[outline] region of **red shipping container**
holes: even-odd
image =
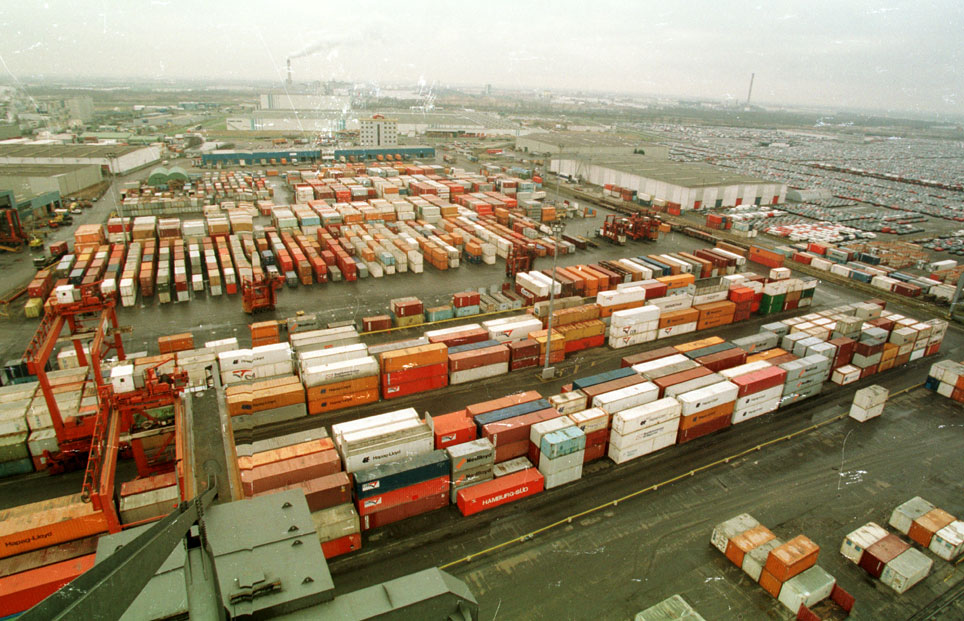
[[[520,341],[516,341],[508,344],[510,351],[510,356],[512,360],[530,358],[538,356],[540,348],[538,343],[531,339],[525,339]]]
[[[443,493],[426,497],[419,500],[402,504],[391,508],[366,515],[360,516],[361,530],[366,531],[411,517],[439,509],[449,505],[449,490]]]
[[[363,516],[394,508],[400,505],[418,501],[447,491],[450,486],[450,475],[440,477],[393,490],[385,493],[356,500],[356,506],[359,516]]]
[[[326,542],[322,542],[321,547],[326,559],[333,558],[356,550],[361,549],[361,537],[360,533],[354,533]]]
[[[241,472],[242,486],[246,496],[251,496],[257,493],[290,485],[311,479],[333,474],[341,470],[341,461],[336,451],[332,450],[328,450],[313,454],[256,467]]]
[[[739,348],[733,348],[728,350],[719,352],[698,358],[695,361],[714,372],[717,372],[744,364],[746,360],[746,352]]]
[[[304,492],[310,512],[315,512],[339,505],[351,502],[351,485],[347,474],[343,472],[338,472],[333,474],[289,485],[276,489],[268,490],[254,494],[255,497],[292,489],[300,489]]]
[[[466,416],[465,409],[453,413],[430,417],[430,424],[433,430],[436,451],[446,447],[471,441],[477,439],[477,427],[474,422]]]
[[[457,505],[463,516],[467,516],[524,498],[543,491],[545,481],[543,475],[534,467],[462,489],[457,493]]]
[[[544,398],[536,391],[527,391],[492,400],[474,404],[467,406],[465,411],[468,418],[473,418],[478,415]]]
[[[657,378],[652,382],[660,389],[659,396],[662,397],[666,388],[687,381],[712,374],[710,369],[703,366],[691,369]]]
[[[685,429],[679,429],[677,437],[677,444],[681,444],[718,431],[731,425],[732,414],[728,415],[721,415],[716,418],[710,420]]]
[[[441,375],[384,387],[383,390],[383,398],[387,400],[430,390],[438,389],[448,385],[448,374]]]
[[[508,460],[527,455],[529,444],[528,440],[505,444],[496,447],[495,454],[495,463],[500,463]]]
[[[621,361],[621,368],[628,367],[681,353],[672,346],[667,346],[645,352],[624,357]]]
[[[514,371],[525,368],[529,368],[537,366],[539,363],[539,357],[538,355],[528,358],[514,359],[510,361],[510,371]]]
[[[738,397],[742,397],[764,391],[775,386],[784,384],[786,381],[787,371],[775,366],[767,368],[752,372],[748,374],[734,378],[731,381],[739,387]]]
[[[884,538],[868,547],[864,552],[860,559],[859,566],[864,569],[872,576],[876,578],[880,578],[886,564],[910,548],[910,545],[895,535],[888,533]]]
[[[90,554],[84,556],[20,572],[0,578],[0,617],[5,618],[22,612],[34,606],[94,566],[96,554]]]
[[[449,371],[454,372],[476,368],[489,365],[509,362],[509,349],[503,345],[489,347],[457,353],[449,355]]]
[[[450,347],[480,342],[488,340],[489,335],[487,330],[479,328],[429,337],[429,343],[443,343]]]
[[[453,295],[453,305],[458,308],[477,305],[480,303],[480,294],[477,292],[463,292],[461,293],[457,293]]]
[[[446,362],[404,369],[381,375],[381,382],[383,387],[393,386],[406,383],[425,379],[447,374],[448,370]]]
[[[608,442],[591,446],[587,446],[584,452],[584,464],[606,457],[608,452]]]
[[[531,425],[561,416],[555,408],[548,408],[539,411],[487,424],[482,427],[482,437],[489,439],[496,448],[503,445],[528,441]]]

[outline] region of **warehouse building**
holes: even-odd
[[[201,166],[215,167],[241,165],[275,165],[313,163],[325,161],[361,161],[384,159],[391,155],[393,159],[431,159],[435,157],[435,148],[426,146],[396,146],[392,147],[366,147],[331,149],[260,150],[256,151],[234,150],[215,150],[201,153]]]
[[[516,122],[488,113],[461,111],[441,111],[415,112],[407,110],[387,110],[380,113],[397,121],[397,134],[408,136],[420,136],[452,137],[481,135],[488,136],[519,136],[534,130],[524,128]],[[267,131],[314,133],[361,129],[361,120],[357,118],[346,118],[344,111],[304,110],[261,110],[226,118],[227,130],[260,132]]]
[[[39,196],[54,193],[67,197],[99,183],[104,179],[100,166],[88,164],[78,164],[76,165],[0,165],[0,190],[11,190],[18,196]]]
[[[158,162],[161,158],[161,148],[156,146],[104,145],[0,144],[0,165],[97,165],[105,172],[109,171],[115,174],[125,174]]]
[[[787,185],[735,173],[727,169],[699,163],[684,163],[637,155],[587,159],[551,159],[550,170],[564,177],[601,186],[611,184],[636,191],[641,200],[663,201],[671,206],[677,206],[684,210],[729,207],[745,204],[768,205],[784,203],[787,191]]]
[[[351,101],[347,96],[300,94],[284,92],[274,92],[260,94],[260,108],[264,110],[273,110],[290,111],[299,110],[322,111],[341,111],[350,109]]]
[[[650,157],[663,158],[668,157],[668,147],[638,137],[599,132],[589,132],[570,131],[566,132],[545,132],[533,133],[517,138],[515,146],[515,150],[540,155],[556,155],[561,156],[567,154],[592,156],[601,155],[643,154]]]

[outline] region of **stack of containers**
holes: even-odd
[[[568,416],[586,436],[586,445],[584,459],[585,463],[606,457],[608,451],[610,435],[610,415],[603,410],[596,407],[572,413]]]
[[[508,346],[500,344],[496,341],[484,341],[451,347],[448,351],[448,357],[449,383],[453,385],[509,373],[510,357],[510,351]]]
[[[798,536],[770,550],[758,582],[769,594],[789,607],[783,592],[792,593],[801,591],[799,583],[808,581],[804,574],[810,571],[810,577],[823,578],[817,581],[823,585],[814,591],[805,603],[808,607],[830,596],[836,581],[816,565],[820,547],[804,535]],[[799,609],[799,603],[793,610]],[[820,576],[812,576],[817,572]]]
[[[384,352],[379,355],[381,371],[382,398],[391,399],[448,386],[448,348],[442,343],[438,343],[405,348]]]
[[[957,402],[964,403],[964,365],[950,360],[945,360],[932,364],[925,382],[925,387]]]
[[[532,425],[529,431],[529,445],[527,457],[530,463],[537,466],[540,462],[541,446],[542,438],[549,433],[570,427],[575,427],[574,421],[567,416],[563,415],[558,417],[543,421]]]
[[[486,321],[481,324],[488,331],[490,339],[505,343],[525,340],[529,338],[529,334],[542,328],[543,324],[539,319],[530,315],[522,315],[520,316],[510,317]]]
[[[346,472],[350,473],[384,463],[433,451],[434,440],[432,432],[428,425],[419,419],[416,411],[412,408],[405,409],[338,424],[332,426],[332,436],[336,447],[344,462]]]
[[[841,554],[901,595],[926,577],[929,573],[933,562],[923,554],[896,536],[891,534],[875,523],[870,522],[850,533],[844,539],[841,546]]]
[[[889,524],[923,547],[927,548],[945,560],[952,561],[964,551],[964,523],[945,511],[936,507],[920,497],[915,497],[894,509]]]
[[[222,384],[226,386],[231,384],[292,374],[293,370],[292,348],[287,342],[244,349],[218,353],[218,359]]]
[[[239,455],[238,462],[242,487],[245,496],[249,497],[293,486],[300,486],[310,481],[332,476],[342,472],[341,461],[329,438],[318,438],[283,446],[273,446],[247,455],[243,454]],[[347,477],[336,477],[338,481],[334,485],[342,485],[347,481]],[[328,483],[334,479],[326,479]]]
[[[585,455],[586,437],[583,431],[573,425],[556,431],[552,431],[542,436],[540,443],[540,451],[538,468],[540,473],[545,477],[545,488],[550,489],[577,480],[581,478]]]
[[[831,361],[822,355],[811,355],[806,357],[780,364],[779,367],[787,373],[781,401],[781,406],[817,395],[822,390],[823,384],[829,376]]]
[[[446,452],[441,450],[431,450],[397,458],[374,466],[352,471],[353,487],[362,531],[368,530],[441,508],[449,504],[450,460]],[[349,436],[342,436],[346,441]]]
[[[425,322],[423,303],[418,299],[414,297],[391,299],[390,304],[391,315],[395,326],[400,327],[421,324]]]
[[[0,478],[32,471],[36,465],[43,466],[42,460],[43,448],[51,448],[56,453],[57,441],[51,425],[45,428],[29,429],[27,415],[35,398],[37,383],[31,382],[0,387]],[[41,404],[44,397],[40,396]]]
[[[889,395],[889,391],[885,387],[877,385],[872,385],[856,391],[849,415],[852,418],[860,422],[864,422],[870,419],[881,415]]]
[[[531,339],[526,338],[522,340],[508,342],[510,353],[510,371],[538,366],[539,362],[539,343]]]
[[[544,490],[545,478],[536,468],[525,467],[496,477],[495,479],[464,488],[457,492],[457,506],[462,515],[466,516],[490,509],[531,496]]]
[[[368,354],[366,346],[359,343],[325,349],[302,351],[298,353],[299,369],[306,388],[308,413],[313,415],[377,401],[379,397],[379,366],[377,360]]]
[[[732,424],[737,424],[776,410],[780,405],[783,394],[787,373],[784,369],[772,365],[764,361],[759,361],[722,371],[721,374],[738,387],[738,395],[732,418]]]
[[[477,428],[475,424],[466,414],[465,409],[450,413],[436,416],[426,415],[426,421],[434,433],[434,449],[443,449],[448,447],[473,441],[477,438]]]
[[[611,348],[621,348],[656,340],[660,316],[660,308],[656,306],[643,306],[636,308],[617,311],[611,315],[608,333],[608,341]]]
[[[225,397],[228,413],[232,418],[232,427],[236,429],[252,428],[267,424],[303,417],[307,415],[305,404],[305,390],[300,380],[293,375],[276,379],[259,381],[250,384],[234,385],[225,387]]]
[[[529,437],[531,426],[542,421],[557,418],[559,414],[546,399],[541,398],[537,393],[531,392],[515,395],[473,406],[468,406],[466,410],[478,427],[480,437],[488,438],[496,448],[495,462],[498,463],[526,455],[529,448]],[[536,398],[532,400],[533,393]]]
[[[651,453],[676,443],[682,410],[679,402],[675,399],[667,397],[646,404],[620,411],[613,416],[609,442],[608,457],[617,464]]]
[[[456,504],[459,490],[490,480],[494,478],[493,469],[495,462],[495,448],[488,439],[484,438],[447,447],[445,451],[449,460],[451,485],[450,490],[450,499],[452,504]]]
[[[731,382],[725,381],[680,394],[676,397],[681,405],[681,415],[677,443],[681,444],[714,432],[731,425],[735,405],[739,392],[739,387]]]

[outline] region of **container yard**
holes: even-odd
[[[964,142],[950,87],[910,83],[885,60],[863,68],[869,49],[840,61],[802,21],[791,22],[817,54],[789,63],[784,27],[760,16],[705,14],[722,28],[732,16],[758,33],[730,52],[754,56],[746,99],[730,95],[731,71],[702,57],[684,69],[674,39],[653,34],[661,68],[639,84],[673,96],[587,90],[584,67],[555,53],[533,56],[500,29],[462,30],[441,55],[413,49],[410,38],[427,24],[389,7],[359,35],[343,22],[339,12],[232,16],[239,33],[258,28],[258,45],[213,50],[203,11],[163,35],[126,23],[123,61],[157,68],[152,79],[87,80],[74,61],[109,76],[118,69],[51,38],[25,44],[35,31],[13,11],[0,128],[0,363],[0,618],[581,619],[964,619],[964,461],[964,314]],[[532,45],[568,38],[576,49],[594,49],[591,72],[602,84],[641,58],[615,28],[593,43],[518,8]],[[842,6],[834,45],[847,50],[872,37],[908,47],[920,21],[898,16],[910,34],[875,31],[887,10],[853,16]],[[56,83],[36,47],[60,51],[72,80]],[[666,14],[671,31],[716,36],[697,21]],[[938,75],[941,29],[917,53]],[[475,17],[454,4],[439,31]],[[462,62],[484,39],[487,63]],[[320,42],[298,20],[332,29]],[[606,17],[641,22],[628,5]],[[843,86],[833,60],[854,64]]]

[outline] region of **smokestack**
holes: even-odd
[[[748,107],[750,104],[750,100],[752,93],[753,84],[755,76],[755,73],[751,73],[751,79],[749,87],[747,99],[746,104]]]
[[[289,87],[290,86],[292,85],[291,62],[291,58],[287,58],[287,74],[286,83]]]

